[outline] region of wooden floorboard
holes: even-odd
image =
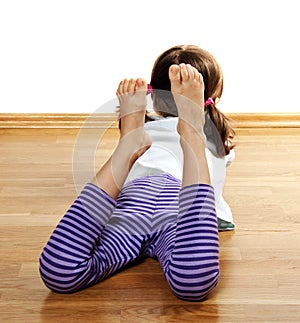
[[[56,224],[72,201],[76,198],[78,189],[73,185],[72,155],[82,147],[89,151],[89,135],[94,136],[94,130],[81,140],[81,146],[77,142],[78,129],[0,129],[0,287],[0,322],[120,322],[124,323],[145,322],[299,322],[300,310],[300,128],[289,128],[239,129],[236,140],[236,160],[228,169],[227,179],[224,194],[232,209],[237,227],[235,232],[220,232],[221,279],[216,289],[204,302],[195,303],[178,300],[169,290],[159,266],[155,260],[149,259],[117,274],[96,286],[72,295],[55,294],[46,289],[38,275],[38,258],[43,247]],[[100,134],[95,155],[95,168],[100,166],[116,145],[117,129],[112,129]]]

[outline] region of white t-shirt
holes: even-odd
[[[154,175],[165,173],[168,173],[182,181],[183,163],[183,154],[180,143],[180,138],[177,129],[178,117],[169,117],[149,122],[145,124],[145,130],[149,133],[152,138],[152,146],[136,161],[126,179],[125,184],[133,179],[145,176]],[[222,195],[225,182],[226,172],[226,166],[230,164],[234,159],[234,152],[232,149],[230,154],[221,158],[216,156],[213,152],[215,150],[215,146],[211,142],[207,142],[206,155],[211,179],[211,183],[214,188],[215,196],[216,210],[218,218],[233,223],[233,219],[231,210]]]

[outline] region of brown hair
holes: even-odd
[[[152,71],[150,83],[154,91],[153,100],[153,107],[156,113],[164,117],[171,116],[177,116],[177,109],[171,92],[171,86],[169,76],[169,67],[173,64],[178,64],[183,63],[192,65],[202,74],[205,86],[204,95],[205,102],[210,96],[215,102],[221,97],[223,90],[223,76],[221,68],[213,56],[208,52],[194,45],[182,45],[175,46],[167,50],[160,55],[155,62]],[[233,147],[231,140],[236,135],[230,123],[229,118],[224,115],[221,111],[217,109],[213,102],[205,108],[205,116],[206,120],[204,129],[207,139],[212,141],[216,146],[218,156],[224,156],[228,154]]]

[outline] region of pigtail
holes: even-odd
[[[205,107],[205,119],[204,132],[208,141],[214,143],[216,150],[218,156],[223,157],[229,154],[230,150],[234,148],[234,146],[231,141],[235,135],[235,131],[231,125],[230,119],[226,116],[217,108],[213,102]]]

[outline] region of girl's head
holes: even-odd
[[[164,117],[171,116],[177,116],[177,109],[171,92],[171,86],[169,76],[169,69],[171,65],[183,63],[192,65],[202,74],[205,88],[204,93],[205,102],[210,97],[215,103],[220,99],[223,91],[223,76],[221,68],[213,56],[208,52],[194,45],[182,45],[175,46],[167,50],[160,55],[155,62],[152,71],[150,84],[154,90],[153,99],[153,107],[156,112]],[[206,107],[206,123],[204,129],[208,140],[212,140],[216,144],[218,155],[227,155],[232,147],[230,141],[234,134],[232,127],[230,126],[229,119],[218,110],[213,102]],[[217,131],[217,136],[211,124],[210,119]]]
[[[170,91],[171,87],[169,77],[169,67],[173,64],[178,64],[183,63],[192,65],[202,74],[205,86],[204,97],[205,101],[210,97],[215,101],[221,97],[223,89],[223,76],[222,71],[218,63],[210,53],[196,46],[190,45],[183,45],[181,46],[175,46],[169,49],[160,55],[155,62],[152,71],[151,80],[150,84],[155,89]]]

